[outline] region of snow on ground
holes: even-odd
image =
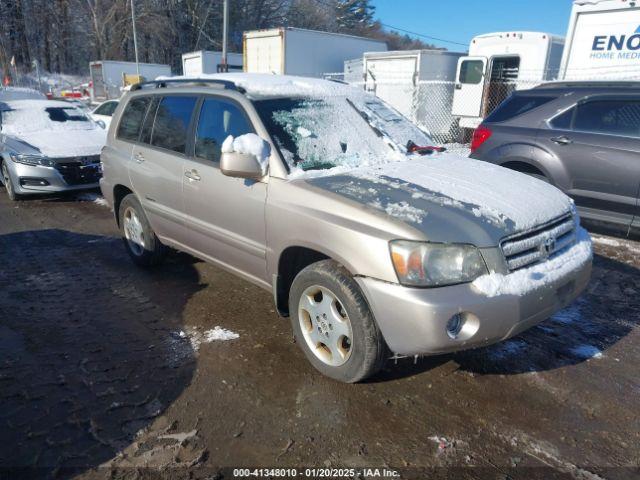
[[[577,235],[577,243],[555,257],[541,263],[514,272],[507,275],[495,273],[481,276],[471,284],[478,292],[492,298],[501,295],[511,295],[522,296],[556,281],[581,268],[592,259],[592,249],[590,237],[586,230],[579,228]]]
[[[102,206],[107,207],[109,206],[106,200],[102,196],[95,193],[84,192],[77,195],[76,198],[78,201],[87,202],[92,202],[96,204]]]
[[[14,101],[18,100],[37,99],[45,99],[46,97],[40,92],[36,90],[30,88],[16,87],[0,87],[0,102]]]
[[[187,327],[176,334],[181,338],[189,341],[193,351],[197,352],[203,343],[210,343],[216,341],[224,341],[233,340],[239,338],[239,334],[221,327],[217,326],[212,329],[201,331],[197,328]]]
[[[635,254],[640,255],[640,243],[634,241],[623,239],[618,239],[600,235],[596,234],[592,234],[592,240],[594,244],[610,247],[624,249],[631,253]]]
[[[590,345],[585,344],[583,345],[579,345],[571,348],[571,352],[576,356],[583,359],[596,358],[598,359],[603,357],[602,352],[596,346]]]
[[[454,143],[449,143],[447,144],[443,144],[444,147],[447,148],[447,152],[466,157],[468,157],[470,153],[470,144]]]

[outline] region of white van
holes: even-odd
[[[561,70],[561,78],[567,80],[637,80],[640,76],[640,2],[621,0],[575,0],[573,7],[567,35],[567,45],[564,52]]]
[[[565,38],[542,32],[498,32],[481,35],[472,39],[469,49],[469,56],[460,58],[458,62],[452,113],[454,117],[458,117],[460,127],[473,129],[514,90],[531,88],[545,81],[556,79],[559,72]]]

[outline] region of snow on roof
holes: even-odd
[[[248,96],[255,98],[267,98],[287,96],[308,96],[313,97],[344,96],[350,93],[361,93],[361,90],[342,83],[315,78],[285,75],[281,75],[254,73],[221,73],[217,74],[203,74],[195,76],[160,76],[155,80],[221,80],[233,82],[236,86],[245,90]]]

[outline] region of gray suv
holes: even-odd
[[[334,82],[276,75],[222,74],[200,79],[171,79],[137,86],[123,98],[114,115],[102,155],[104,175],[100,183],[104,195],[113,208],[128,253],[137,265],[150,266],[160,262],[167,246],[195,255],[272,292],[279,314],[290,317],[295,338],[311,364],[326,375],[345,382],[356,382],[376,373],[390,354],[407,355],[437,354],[482,346],[511,337],[543,320],[576,298],[588,282],[591,268],[591,244],[568,197],[551,185],[509,170],[441,152],[428,135],[377,98],[361,90]]]
[[[474,133],[471,157],[500,165],[544,179],[556,186],[573,198],[582,217],[591,221],[616,227],[625,234],[640,231],[640,82],[597,82],[593,83],[549,83],[530,90],[516,92],[492,113]]]

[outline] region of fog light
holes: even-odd
[[[456,339],[461,331],[464,324],[464,318],[461,313],[457,313],[450,318],[447,323],[446,328],[448,336],[453,339]]]

